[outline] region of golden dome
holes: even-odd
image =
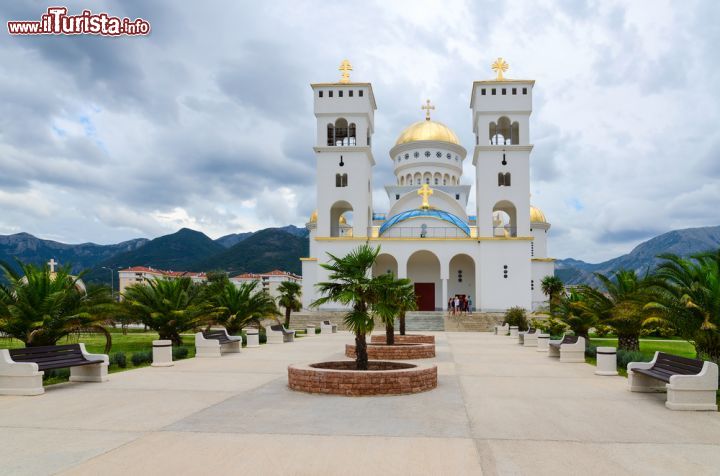
[[[437,141],[448,142],[453,144],[460,145],[459,139],[453,131],[445,125],[436,121],[426,119],[415,123],[406,128],[400,135],[397,140],[395,146],[417,141]]]
[[[339,219],[339,224],[343,225],[347,224],[347,223],[346,219],[344,215],[341,215]]]
[[[539,208],[532,206],[530,206],[530,222],[533,223],[548,223],[544,214]]]
[[[317,221],[318,215],[317,210],[314,210],[311,214],[309,221],[309,223],[316,223]]]

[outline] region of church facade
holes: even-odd
[[[343,61],[341,82],[312,84],[317,131],[314,151],[316,156],[317,208],[306,225],[310,234],[309,258],[302,258],[303,304],[306,309],[318,296],[315,283],[327,280],[327,273],[320,265],[328,260],[328,253],[341,256],[363,243],[381,247],[381,252],[373,268],[373,274],[389,273],[414,281],[420,311],[447,310],[449,299],[457,295],[469,298],[476,310],[490,312],[503,311],[515,305],[534,310],[546,300],[541,290],[541,279],[554,273],[554,260],[547,256],[547,236],[550,225],[541,211],[530,204],[530,157],[533,146],[530,142],[529,130],[534,80],[509,80],[502,76],[508,65],[500,58],[492,67],[497,73],[496,79],[473,82],[470,100],[475,141],[471,158],[455,133],[442,123],[432,119],[430,100],[423,107],[426,117],[401,132],[389,155],[394,167],[395,182],[384,186],[389,199],[389,210],[378,211],[373,206],[373,170],[376,162],[371,147],[376,106],[371,83],[350,82],[348,73],[349,63]],[[472,186],[463,180],[463,162],[471,160],[476,174],[473,178],[476,208],[467,210]],[[328,304],[326,311],[339,308]]]

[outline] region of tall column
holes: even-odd
[[[445,279],[441,279],[442,283],[442,309],[445,311],[449,310],[448,309],[448,278],[443,278]]]
[[[396,256],[395,258],[397,262],[397,279],[407,279],[407,265],[408,259],[403,256]]]

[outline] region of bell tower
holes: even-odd
[[[317,216],[316,237],[366,236],[372,223],[372,169],[375,163],[371,148],[371,140],[374,129],[374,113],[376,106],[371,83],[351,82],[350,75],[352,68],[348,60],[344,60],[339,67],[341,76],[338,82],[311,84],[314,100],[314,113],[317,120],[317,131],[315,144],[317,192]]]
[[[531,251],[533,243],[530,227],[530,206],[529,159],[533,147],[529,140],[529,118],[532,111],[532,92],[535,81],[510,79],[503,76],[509,66],[501,57],[491,65],[497,76],[493,79],[473,82],[471,102],[473,129],[476,139],[473,160],[476,170],[476,192],[478,239],[480,243],[480,261],[485,264],[480,271],[480,301],[483,309],[493,310],[507,309],[510,303],[528,309],[532,309],[532,280]]]
[[[509,65],[501,57],[491,65],[497,76],[494,80],[474,81],[471,102],[474,132],[477,139],[472,163],[476,168],[477,187],[476,192],[478,235],[488,237],[503,235],[513,237],[530,236],[529,169],[529,157],[533,147],[529,140],[529,118],[532,111],[532,92],[535,81],[510,79],[503,76]],[[501,230],[493,222],[493,215],[502,219]]]

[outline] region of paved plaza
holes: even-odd
[[[305,475],[336,474],[486,474],[717,474],[720,463],[720,413],[674,412],[664,408],[664,395],[632,394],[626,390],[626,378],[595,376],[589,364],[562,364],[531,348],[520,347],[510,338],[481,333],[440,333],[436,334],[439,384],[435,391],[409,396],[348,398],[297,393],[287,389],[287,364],[341,359],[344,344],[353,341],[349,332],[302,339],[292,344],[268,345],[215,359],[191,359],[178,362],[171,368],[145,368],[111,375],[110,382],[99,384],[65,384],[48,387],[45,395],[34,397],[0,397],[0,457],[2,474],[282,474]]]

